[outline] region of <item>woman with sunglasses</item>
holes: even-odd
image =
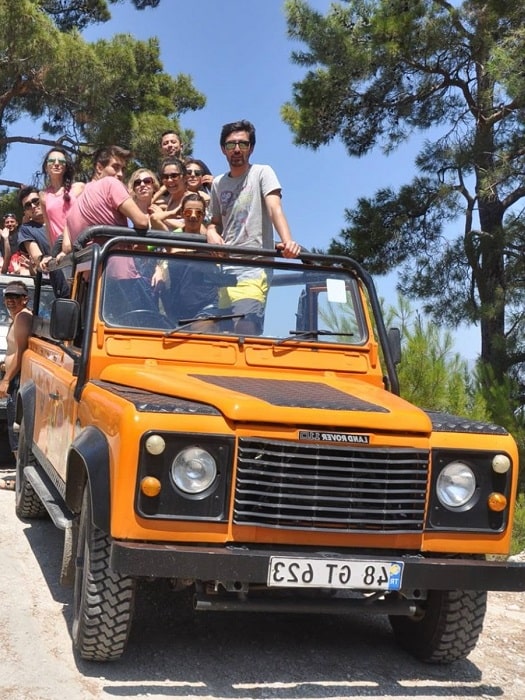
[[[185,162],[187,173],[186,183],[187,191],[197,193],[201,196],[205,203],[206,207],[203,223],[208,225],[209,221],[207,213],[210,197],[209,192],[211,188],[211,184],[213,177],[205,163],[201,160],[188,157]]]
[[[187,190],[186,183],[186,167],[182,161],[172,156],[163,160],[160,167],[160,177],[164,190],[161,190],[160,196],[153,199],[151,208],[150,223],[151,228],[156,230],[173,231],[182,227],[184,223],[181,210],[181,202]]]
[[[41,206],[48,237],[52,249],[63,234],[67,214],[73,201],[80,195],[84,188],[84,183],[74,181],[74,168],[69,154],[62,147],[55,147],[48,151],[43,160],[42,169],[47,185],[40,193]]]
[[[143,213],[150,214],[150,209],[154,195],[160,190],[160,184],[156,176],[151,170],[144,168],[139,168],[133,172],[128,181],[128,190],[131,196]]]
[[[146,168],[139,168],[133,172],[128,181],[128,190],[132,198],[142,212],[149,216],[153,210],[152,203],[153,196],[160,190],[160,184],[156,175],[150,170]],[[136,265],[139,265],[139,271],[142,276],[150,282],[155,271],[156,265],[155,260],[141,259],[136,261]]]
[[[187,189],[193,192],[197,192],[203,196],[206,201],[208,201],[213,177],[207,165],[202,160],[188,157],[185,160],[187,175]]]

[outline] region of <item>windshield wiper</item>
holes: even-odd
[[[180,319],[178,326],[164,333],[164,337],[169,337],[177,333],[186,329],[194,323],[209,321],[219,321],[237,319],[241,319],[245,317],[245,314],[230,314],[226,315],[216,315],[200,316],[189,319]],[[201,333],[208,332],[201,329],[197,330],[191,330],[190,333]]]
[[[289,331],[290,335],[277,341],[276,346],[292,340],[299,340],[305,338],[312,338],[316,339],[320,336],[335,336],[350,337],[356,334],[349,332],[349,333],[319,329],[317,330],[309,330]]]

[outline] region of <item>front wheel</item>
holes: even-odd
[[[19,432],[18,448],[16,466],[16,482],[15,505],[16,514],[20,518],[29,519],[44,518],[48,512],[31,484],[27,479],[25,473],[25,467],[36,465],[36,461],[27,440],[24,419],[22,419]]]
[[[487,593],[483,591],[439,591],[433,590],[428,592],[428,599],[422,603],[421,613],[415,617],[390,616],[390,621],[397,643],[419,659],[429,663],[446,664],[465,658],[475,647],[482,630],[487,604]]]
[[[87,485],[84,492],[79,524],[74,590],[73,642],[76,650],[83,659],[94,661],[105,661],[118,659],[124,652],[131,626],[133,615],[135,591],[135,579],[117,574],[109,567],[110,540],[106,533],[97,528],[92,522],[91,496]]]

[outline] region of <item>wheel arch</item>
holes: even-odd
[[[30,437],[32,442],[35,418],[36,396],[36,386],[34,381],[30,379],[20,386],[17,396],[17,400],[15,412],[15,421],[20,425],[22,418],[24,419],[26,435]]]
[[[87,483],[91,494],[92,521],[94,525],[105,533],[110,533],[110,500],[109,447],[106,437],[99,429],[89,425],[81,434],[77,436],[71,445],[68,457],[65,500],[67,505],[72,512],[79,513],[81,509],[84,489]]]

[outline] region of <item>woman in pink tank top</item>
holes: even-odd
[[[84,182],[73,182],[74,172],[73,164],[68,153],[59,146],[50,150],[43,159],[42,172],[46,179],[47,187],[39,193],[48,237],[52,248],[63,232],[65,225],[67,213],[74,199],[80,195],[84,187]]]

